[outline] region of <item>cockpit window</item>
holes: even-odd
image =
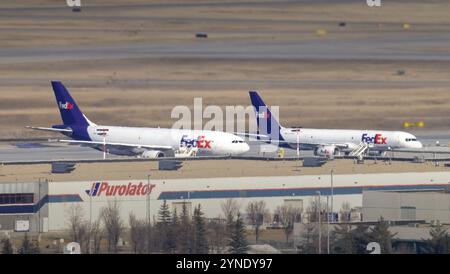
[[[417,139],[415,138],[406,138],[405,140],[406,142],[417,141]]]
[[[244,141],[240,140],[233,140],[232,143],[244,143]]]

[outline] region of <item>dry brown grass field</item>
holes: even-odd
[[[49,81],[55,79],[64,81],[81,108],[90,119],[100,124],[170,127],[175,120],[170,118],[171,109],[177,105],[193,106],[193,97],[203,97],[203,105],[217,105],[223,108],[228,105],[249,105],[248,90],[258,89],[268,104],[280,106],[280,118],[283,125],[325,128],[370,128],[401,129],[404,121],[424,121],[427,129],[450,129],[450,62],[442,61],[299,60],[274,59],[166,58],[135,58],[113,59],[92,58],[92,60],[0,62],[0,138],[49,136],[47,133],[27,131],[23,126],[30,125],[46,126],[59,123],[60,119]],[[61,1],[40,0],[36,1],[15,1],[5,0],[0,6],[0,41],[0,48],[28,48],[145,43],[179,43],[195,41],[194,32],[203,31],[210,33],[209,39],[215,41],[260,41],[319,40],[325,37],[316,33],[319,28],[327,31],[325,38],[342,40],[363,38],[381,34],[394,35],[407,32],[424,33],[431,31],[446,33],[450,32],[450,3],[443,1],[412,1],[407,5],[400,1],[389,2],[381,9],[368,9],[364,4],[353,1],[336,3],[288,2],[270,5],[212,5],[225,2],[217,0],[183,1],[183,5],[177,6],[178,1],[128,1],[132,6],[121,9],[108,8],[124,1],[89,1],[81,14],[55,14],[51,7],[59,7]],[[340,21],[348,22],[348,26],[344,28],[337,26]],[[402,23],[410,23],[410,29],[402,29]],[[90,6],[103,5],[106,7],[89,9]],[[397,70],[405,70],[405,75],[398,75]],[[189,5],[195,2],[211,5]]]

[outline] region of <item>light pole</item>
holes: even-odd
[[[332,169],[330,173],[331,194],[331,204],[330,208],[331,214],[331,221],[333,224],[334,220],[334,179],[333,174],[334,176],[334,170]],[[328,211],[327,216],[327,251],[329,255],[330,253],[330,214]],[[328,210],[328,198],[327,196],[327,212]]]
[[[90,210],[89,217],[89,242],[88,246],[89,250],[89,254],[92,254],[92,235],[92,201],[93,187],[92,187],[90,192],[89,193],[89,208],[90,206],[89,212]]]
[[[40,212],[41,212],[39,205],[41,204],[41,178],[39,178],[38,187],[38,202],[37,206],[38,212],[38,235],[40,235],[41,229],[41,216]]]
[[[194,216],[192,214],[192,203],[190,199],[190,195],[191,191],[188,191],[188,197],[189,211],[190,216]],[[194,211],[195,213],[195,208]]]
[[[334,198],[334,192],[333,177],[334,171],[332,168],[330,175],[331,173],[330,179],[331,177],[331,208],[332,222],[334,222],[334,210],[333,206]]]
[[[151,204],[150,193],[151,195],[150,180],[150,174],[148,174],[147,177],[147,193],[146,197],[147,203],[146,211],[147,219],[148,234],[146,238],[147,238],[147,251],[149,255],[150,253],[151,231],[151,207],[150,209]]]
[[[40,239],[41,228],[42,224],[41,219],[41,208],[43,204],[41,201],[41,190],[43,181],[45,184],[46,190],[48,193],[48,189],[47,182],[48,182],[47,178],[41,177],[39,178],[38,179],[38,201],[36,204],[37,209],[38,213],[38,223],[37,221],[38,229],[38,234]]]
[[[103,137],[103,160],[107,159],[106,158],[106,134],[104,134]]]
[[[318,216],[319,234],[319,240],[318,253],[321,254],[321,239],[322,235],[321,230],[321,195],[320,191],[315,192],[318,194]]]
[[[329,196],[327,196],[327,208],[326,212],[327,216],[327,254],[330,254],[330,221],[329,214],[330,216],[329,209]]]
[[[147,193],[146,197],[147,203],[146,212],[148,224],[150,224],[151,218],[151,212],[150,205],[151,207],[150,196],[151,192],[150,183],[150,178],[151,174],[147,175]]]

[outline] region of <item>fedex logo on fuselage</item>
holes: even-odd
[[[183,135],[180,141],[180,147],[193,147],[207,149],[211,149],[211,146],[212,140],[207,140],[205,136],[199,136],[197,139],[193,138],[188,138],[188,135]]]
[[[375,136],[371,137],[366,133],[365,132],[362,136],[362,137],[361,141],[366,143],[379,144],[379,145],[383,144],[387,144],[387,137],[383,137],[382,134],[375,134]]]
[[[59,102],[59,105],[60,109],[70,110],[74,108],[72,107],[74,107],[72,103],[68,102],[64,103],[64,104],[61,102]]]
[[[85,190],[87,194],[92,197],[97,196],[95,197],[104,196],[144,196],[150,194],[155,187],[155,184],[145,184],[141,182],[139,184],[133,183],[124,184],[120,185],[111,185],[107,182],[94,182],[91,189]]]

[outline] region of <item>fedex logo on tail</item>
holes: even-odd
[[[366,133],[362,135],[362,137],[361,141],[366,143],[379,144],[387,144],[387,137],[383,137],[382,134],[375,134],[375,136],[371,137]]]
[[[70,110],[73,109],[74,105],[72,103],[68,102],[65,103],[59,102],[59,105],[60,109]]]
[[[91,189],[85,190],[87,194],[92,197],[107,196],[144,196],[150,194],[155,187],[155,184],[143,184],[141,181],[139,184],[135,184],[131,183],[119,185],[111,185],[107,182],[94,182]]]
[[[264,119],[269,119],[270,117],[270,113],[267,111],[261,111],[263,112],[258,112],[257,114],[257,118]]]

